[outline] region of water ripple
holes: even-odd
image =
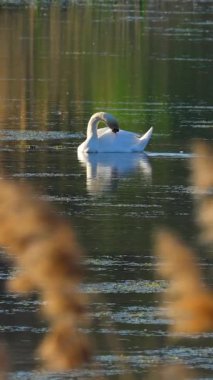
[[[32,131],[8,130],[0,130],[0,137],[1,141],[30,141],[32,140],[37,141],[56,140],[82,138],[82,134],[78,133],[61,132],[55,131]]]
[[[123,281],[113,282],[109,282],[95,283],[87,285],[86,291],[89,293],[101,293],[106,294],[114,293],[119,294],[124,293],[122,294],[131,293],[138,293],[142,294],[153,293],[158,293],[163,291],[166,287],[166,281],[160,280],[151,281],[149,280],[141,280],[137,281],[133,280],[125,280]]]

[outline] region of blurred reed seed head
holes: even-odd
[[[83,278],[82,251],[77,241],[74,233],[68,222],[51,209],[47,202],[43,201],[33,193],[31,188],[23,184],[18,184],[10,180],[1,179],[0,184],[0,245],[4,246],[17,268],[15,275],[7,284],[9,290],[17,292],[28,292],[34,290],[39,291],[42,302],[42,311],[50,323],[50,332],[45,338],[41,345],[39,352],[45,367],[52,370],[60,370],[73,368],[84,363],[89,359],[91,352],[91,345],[88,339],[79,331],[79,327],[88,323],[87,311],[88,299],[79,292],[79,286]]]
[[[167,279],[169,283],[168,289],[164,296],[167,307],[166,315],[174,321],[169,330],[176,333],[197,333],[213,330],[213,292],[206,287],[202,279],[202,274],[196,259],[196,254],[172,232],[163,230],[157,233],[155,244],[155,250],[159,265],[158,272],[162,278]],[[195,190],[196,201],[195,206],[197,218],[201,228],[201,233],[202,241],[206,243],[213,243],[213,155],[212,148],[203,143],[198,143],[194,145],[194,156],[191,160],[191,180]]]
[[[212,245],[213,241],[213,195],[211,196],[205,197],[201,199],[200,200],[197,205],[197,210],[196,214],[197,221],[201,229],[200,236],[200,240],[203,244],[208,245]]]
[[[158,232],[155,243],[155,250],[158,261],[158,273],[165,279],[169,281],[168,289],[163,296],[163,300],[166,305],[166,316],[174,321],[170,327],[170,331],[174,333],[197,333],[213,330],[213,293],[205,287],[201,277],[201,273],[193,251],[189,248],[173,233],[163,230]]]
[[[76,289],[72,287],[68,288],[62,287],[63,288],[46,289],[42,292],[41,296],[43,300],[43,305],[42,310],[43,314],[47,316],[49,319],[53,320],[58,319],[59,316],[65,318],[66,316],[70,316],[70,320],[78,326],[79,320],[81,325],[88,325],[87,309],[88,299],[86,295],[80,292]],[[73,309],[73,314],[71,319],[70,312]],[[48,304],[48,307],[45,305]]]
[[[201,288],[200,270],[195,259],[193,251],[180,240],[177,235],[170,231],[161,229],[157,232],[156,237],[155,246],[155,250],[158,260],[159,264],[158,271],[161,276],[173,281],[176,287],[177,291],[183,292],[181,291],[193,292]]]
[[[212,146],[202,142],[198,142],[193,145],[193,152],[195,153],[194,157],[190,160],[191,168],[191,182],[196,188],[198,192],[208,192],[209,190],[213,191],[213,150]]]
[[[212,146],[202,143],[198,143],[194,145],[195,157],[191,161],[191,181],[195,188],[196,212],[196,218],[201,229],[200,238],[201,242],[205,244],[213,244],[213,150]]]
[[[43,342],[40,347],[39,352],[40,356],[45,360],[46,368],[52,370],[54,362],[54,370],[59,371],[64,370],[80,366],[83,363],[89,361],[90,357],[90,344],[86,337],[76,330],[76,326],[69,319],[62,319],[56,322],[52,326],[52,331],[45,337]]]
[[[193,379],[197,378],[197,375],[194,370],[182,363],[175,363],[177,364],[171,363],[165,363],[157,366],[152,369],[146,378],[146,380],[170,380]]]

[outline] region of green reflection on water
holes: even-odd
[[[115,6],[111,3],[106,4],[89,2],[82,5],[70,2],[63,9],[59,6],[1,9],[0,14],[1,31],[0,36],[1,53],[0,70],[1,74],[0,95],[1,99],[0,112],[0,122],[3,127],[15,129],[59,129],[85,132],[86,121],[93,112],[100,109],[109,110],[122,122],[123,127],[143,133],[151,124],[155,126],[155,132],[172,136],[196,137],[204,134],[208,136],[209,130],[191,128],[194,123],[211,123],[211,86],[209,82],[212,69],[212,42],[210,34],[212,26],[206,26],[209,19],[208,6],[205,13],[194,9],[192,2],[166,3],[163,8],[160,2],[141,2],[126,4],[122,1]]]

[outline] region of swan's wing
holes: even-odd
[[[149,142],[152,136],[153,131],[153,127],[151,127],[145,134],[140,137],[135,147],[133,147],[133,151],[143,151],[145,149]]]
[[[116,133],[113,133],[111,129],[109,127],[108,129],[102,132],[101,137],[100,135],[98,136],[99,144],[99,152],[131,152],[131,148],[138,143],[139,139],[135,133],[122,130],[118,130],[120,131]]]
[[[105,127],[97,129],[97,133],[99,138],[103,135],[108,132],[111,132],[111,129],[108,127]]]
[[[132,132],[120,129],[119,132],[116,133],[119,138],[125,139],[129,140],[128,139],[138,138],[138,140],[141,136],[139,134]],[[109,127],[102,127],[104,128],[99,128],[97,131],[98,137],[100,137],[106,134],[110,134],[115,135]]]
[[[116,134],[125,138],[135,138],[133,137],[139,138],[142,136],[138,134],[137,133],[128,131],[121,129]],[[106,133],[112,133],[112,131],[109,127],[105,127],[103,128],[99,128],[98,131],[98,136],[101,136]]]
[[[123,130],[119,130],[117,133],[113,133],[111,129],[106,127],[107,128],[102,128],[98,129],[98,145],[97,152],[137,152],[142,152],[145,147],[148,143],[149,139],[151,138],[151,134],[152,130],[148,131],[146,134],[141,137],[136,133]]]
[[[124,130],[120,130],[119,133],[123,136],[121,137],[128,138],[132,138],[130,139],[134,138],[138,138],[142,137],[138,134],[137,133]]]

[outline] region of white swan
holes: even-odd
[[[95,153],[101,152],[102,153],[115,153],[117,152],[122,153],[139,152],[143,152],[145,148],[149,142],[152,135],[153,128],[152,127],[143,135],[141,137],[135,133],[119,129],[118,121],[111,115],[102,111],[97,113],[93,114],[89,121],[87,129],[87,137],[85,141],[78,147],[78,152]],[[108,126],[106,127],[97,129],[99,122],[103,122]]]

